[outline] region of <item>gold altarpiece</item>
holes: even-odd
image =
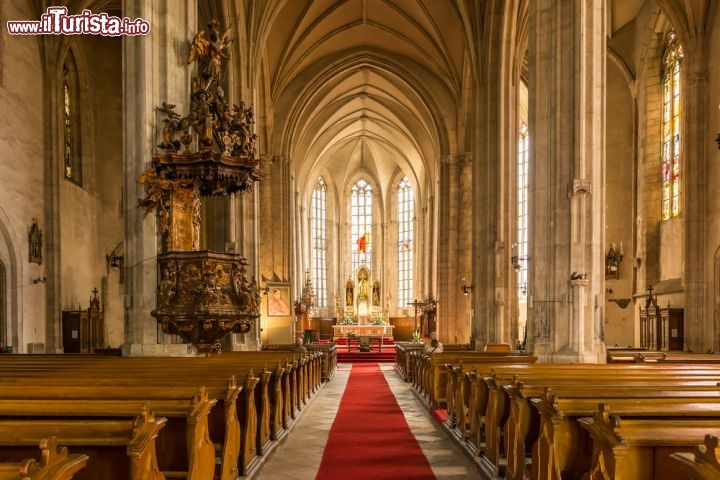
[[[146,188],[146,197],[139,202],[147,213],[156,212],[162,237],[162,252],[158,256],[158,276],[157,307],[151,313],[158,321],[164,333],[176,334],[193,345],[199,353],[215,353],[220,351],[222,338],[229,333],[245,333],[250,331],[260,315],[260,293],[255,278],[248,279],[246,268],[249,262],[238,253],[200,250],[201,216],[201,198],[208,196],[224,196],[248,192],[262,177],[256,150],[256,136],[253,132],[253,108],[227,103],[221,84],[220,73],[227,59],[228,32],[221,36],[217,30],[217,22],[211,20],[206,31],[198,33],[192,43],[188,63],[198,62],[198,70],[191,83],[190,113],[184,116],[176,113],[174,105],[164,103],[158,110],[165,118],[160,151],[153,156],[152,165],[138,180]]]

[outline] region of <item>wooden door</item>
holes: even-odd
[[[62,338],[63,348],[65,353],[80,353],[81,347],[81,336],[80,313],[79,311],[62,311]]]

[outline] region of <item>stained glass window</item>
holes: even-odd
[[[414,219],[415,215],[414,192],[412,187],[407,177],[404,177],[398,187],[397,195],[398,203],[398,282],[397,303],[399,307],[406,307],[408,303],[413,302],[413,281],[414,259]]]
[[[72,143],[72,127],[71,104],[70,86],[66,76],[64,82],[64,169],[66,178],[72,179],[73,160]]]
[[[327,232],[326,228],[327,212],[327,187],[322,177],[319,177],[312,196],[311,217],[312,255],[312,278],[313,286],[316,296],[315,302],[318,307],[323,307],[327,306]]]
[[[351,192],[351,243],[350,247],[352,262],[351,264],[353,272],[357,272],[360,266],[371,266],[372,242],[371,234],[372,228],[372,212],[373,196],[372,187],[367,181],[360,179],[353,186]]]
[[[662,150],[662,219],[664,220],[680,215],[680,195],[681,179],[680,170],[681,148],[681,115],[682,111],[681,94],[681,66],[683,58],[683,51],[675,33],[670,31],[667,37],[663,59],[663,83]]]
[[[520,303],[525,303],[527,299],[527,268],[528,248],[528,153],[529,136],[527,124],[523,123],[520,128],[518,151],[517,176],[517,213],[518,217],[517,230],[517,242],[513,249],[513,259],[514,267],[517,273],[517,277],[518,299]]]
[[[77,70],[72,52],[69,52],[63,65],[63,166],[64,178],[75,182],[80,185],[82,184],[82,172],[80,139],[79,128],[80,128],[78,103],[79,89],[77,78]]]

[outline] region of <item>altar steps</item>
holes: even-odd
[[[376,351],[366,352],[362,352],[355,350],[349,352],[345,349],[343,349],[338,346],[337,355],[337,359],[338,363],[393,363],[395,360],[395,354],[394,347],[389,347],[386,352],[386,348],[385,346],[381,352]]]

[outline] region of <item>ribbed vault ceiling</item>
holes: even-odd
[[[482,25],[482,20],[462,17],[475,14],[482,4],[452,0],[286,0],[265,11],[264,29],[259,36],[264,47],[262,84],[267,86],[275,117],[273,122],[272,151],[288,155],[296,178],[307,182],[300,187],[311,187],[319,174],[330,176],[340,186],[357,171],[364,170],[384,186],[398,169],[411,178],[420,192],[435,181],[439,156],[459,152],[466,139],[461,138],[468,113],[462,93],[472,88],[473,80],[468,73],[468,58],[476,54],[477,44],[469,52],[465,34],[472,25]],[[611,33],[618,30],[636,15],[644,0],[611,0],[609,12]]]
[[[295,176],[311,186],[319,174],[331,176],[340,185],[361,168],[384,186],[398,168],[420,187],[426,187],[434,177],[439,155],[454,151],[466,53],[462,24],[458,13],[451,3],[442,1],[394,0],[289,0],[273,13],[265,38],[266,82],[275,112],[284,112],[274,120],[273,148],[290,156]]]

